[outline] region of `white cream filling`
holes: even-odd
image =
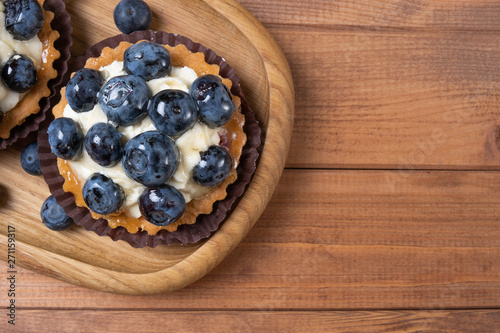
[[[12,35],[5,29],[5,8],[4,4],[5,0],[0,0],[0,69],[14,54],[22,54],[31,58],[38,70],[41,66],[42,58],[42,43],[36,35],[28,41],[21,41],[14,39]],[[0,111],[7,112],[14,108],[18,103],[26,94],[12,91],[6,87],[2,80],[0,80]]]
[[[177,188],[183,195],[187,203],[205,193],[208,189],[192,181],[191,175],[193,168],[201,161],[200,152],[207,150],[210,146],[220,144],[219,131],[197,122],[193,128],[176,139],[176,145],[180,152],[181,158],[179,166],[174,175],[167,183]],[[123,168],[121,162],[112,167],[103,167],[94,162],[83,148],[83,154],[77,161],[68,161],[71,168],[80,179],[88,179],[90,175],[97,172],[108,176],[124,190],[126,197],[121,209],[130,211],[131,215],[137,218],[141,215],[138,203],[139,197],[146,187],[128,177]],[[152,80],[147,82],[153,96],[160,91],[167,89],[178,89],[188,92],[191,83],[198,77],[193,69],[186,67],[173,67],[171,75],[166,77]],[[102,122],[108,122],[107,118],[98,103],[97,103],[91,111],[80,113],[75,112],[68,104],[64,109],[63,116],[73,119],[81,125],[84,136],[95,123]],[[122,141],[123,145],[132,138],[145,131],[156,130],[149,117],[147,116],[139,123],[134,126],[118,127],[118,131],[124,135]],[[117,61],[100,69],[106,81],[113,77],[126,74],[123,70],[123,62]]]

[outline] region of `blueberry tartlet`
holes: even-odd
[[[59,15],[58,20],[63,16],[69,18],[64,9],[64,4],[60,5],[60,1],[50,0],[0,0],[0,72],[1,76],[0,85],[0,140],[5,140],[11,137],[13,129],[24,123],[29,116],[37,113],[41,110],[40,101],[51,94],[51,85],[49,81],[61,75],[53,64],[62,56],[55,44],[60,37],[60,32],[52,27],[67,23],[54,21],[55,14],[48,7],[54,7],[56,12],[63,11],[66,15]],[[69,44],[63,46],[69,48]],[[62,42],[58,41],[60,47]]]
[[[61,91],[61,101],[52,109],[55,119],[47,128],[47,140],[52,153],[57,156],[57,169],[62,178],[62,191],[73,194],[76,207],[85,208],[95,224],[107,229],[107,235],[115,239],[124,239],[136,247],[153,246],[175,242],[188,243],[210,235],[206,231],[195,237],[186,237],[186,225],[192,228],[215,215],[218,223],[224,219],[221,213],[229,210],[232,203],[246,184],[240,184],[237,195],[231,192],[239,177],[248,180],[248,175],[254,171],[256,159],[255,134],[259,137],[261,130],[251,131],[252,153],[249,161],[246,113],[247,107],[238,84],[236,95],[231,92],[235,81],[220,75],[222,59],[217,57],[216,63],[208,63],[206,53],[187,49],[194,44],[187,38],[187,46],[179,42],[180,36],[148,31],[133,34],[134,41],[128,34],[113,38],[114,45],[101,47],[98,57],[88,57],[80,68],[74,72],[66,86]],[[227,197],[231,197],[226,207],[218,207]],[[131,235],[137,235],[145,241],[135,241]]]

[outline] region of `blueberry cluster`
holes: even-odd
[[[4,4],[5,8],[5,19],[4,24],[7,31],[15,40],[26,41],[36,36],[42,27],[44,19],[44,12],[37,0],[6,0]],[[37,71],[33,62],[29,57],[19,54],[15,54],[3,64],[0,70],[0,75],[5,86],[14,92],[23,93],[27,91],[35,85],[37,81]],[[3,119],[3,113],[0,111],[0,124]]]
[[[61,206],[57,204],[55,197],[51,195],[43,202],[40,212],[41,220],[46,227],[54,231],[61,231],[70,228],[74,223],[72,219],[66,214]],[[21,166],[25,172],[31,175],[37,176],[42,174],[38,152],[38,143],[35,141],[28,144],[23,148],[20,159]]]
[[[145,41],[129,47],[124,54],[124,71],[128,74],[114,77],[106,82],[99,71],[84,68],[76,72],[67,85],[65,95],[69,105],[76,113],[89,112],[98,104],[108,119],[108,123],[96,123],[84,136],[78,123],[69,118],[56,118],[48,128],[49,141],[53,154],[67,160],[79,159],[84,147],[92,160],[102,166],[109,167],[121,162],[125,172],[130,178],[147,187],[139,199],[139,207],[144,217],[151,223],[162,226],[172,223],[183,215],[186,204],[183,195],[175,188],[166,184],[178,168],[180,153],[174,140],[193,127],[198,120],[211,128],[223,126],[232,116],[235,106],[228,89],[216,75],[201,76],[193,82],[188,93],[180,90],[167,89],[152,96],[146,81],[168,76],[172,69],[170,52],[162,45]],[[99,214],[110,214],[118,211],[124,200],[124,190],[110,178],[101,174],[93,174],[83,186],[83,197],[89,209]],[[193,180],[204,186],[215,186],[227,177],[232,167],[232,159],[226,150],[218,146],[214,146],[201,154],[201,161],[193,172]],[[157,130],[141,133],[123,144],[120,128],[137,124],[148,115]]]
[[[41,207],[40,214],[42,222],[46,227],[54,231],[61,231],[69,228],[74,224],[72,219],[66,214],[61,206],[57,204],[55,197],[51,195],[44,202]],[[35,141],[28,144],[23,148],[20,159],[21,165],[24,171],[31,175],[37,176],[42,174],[38,152],[38,143]]]

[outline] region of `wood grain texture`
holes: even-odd
[[[131,294],[151,294],[179,289],[200,278],[222,261],[227,254],[237,245],[260,216],[275,188],[282,172],[289,146],[294,112],[294,94],[290,70],[282,52],[264,27],[243,8],[233,1],[200,1],[181,2],[170,1],[169,11],[164,13],[162,1],[148,1],[155,14],[153,29],[175,31],[202,43],[224,57],[242,79],[242,84],[246,81],[252,82],[252,89],[244,90],[251,106],[262,126],[264,141],[258,166],[251,184],[228,219],[210,239],[187,247],[174,246],[157,249],[139,249],[129,256],[130,246],[121,241],[114,243],[109,239],[101,238],[79,228],[56,234],[47,230],[39,221],[39,207],[47,195],[37,191],[35,200],[26,202],[26,190],[30,187],[23,170],[13,164],[19,161],[19,153],[14,149],[0,152],[0,159],[12,167],[4,177],[15,180],[4,183],[11,200],[2,211],[0,247],[4,250],[0,257],[6,261],[7,225],[13,225],[18,231],[16,252],[20,265],[75,284],[104,291]],[[108,37],[105,31],[117,30],[111,18],[115,4],[111,2],[86,1],[68,3],[68,9],[75,22],[75,48],[84,46],[78,32],[85,36],[89,33],[79,22],[95,22],[101,25],[92,37],[99,40]],[[230,43],[218,44],[218,35],[227,32]],[[207,28],[217,24],[218,30],[207,33]],[[248,57],[243,61],[237,56],[244,52]],[[96,11],[102,14],[102,20],[96,19]],[[198,18],[203,13],[204,22],[199,22]]]
[[[398,32],[307,30],[303,31],[294,27],[279,27],[270,29],[290,61],[297,91],[297,110],[291,150],[287,162],[287,167],[314,168],[364,168],[412,170],[417,169],[499,169],[500,161],[500,94],[500,44],[495,34]]]
[[[500,232],[498,228],[498,217],[500,213],[500,184],[496,182],[497,172],[456,172],[340,171],[286,170],[272,199],[259,221],[239,246],[213,271],[187,288],[172,293],[142,298],[93,292],[40,276],[25,270],[20,273],[20,281],[31,281],[21,288],[21,303],[23,307],[126,309],[144,309],[152,307],[173,310],[206,309],[276,310],[377,309],[481,308],[498,306],[500,302],[500,266],[496,264],[500,251]]]
[[[132,332],[156,333],[167,328],[176,332],[230,332],[237,333],[260,332],[362,332],[367,333],[382,332],[387,333],[404,332],[408,333],[425,332],[478,332],[495,332],[500,321],[500,312],[496,310],[462,311],[359,311],[346,312],[324,311],[319,312],[307,311],[286,311],[282,312],[270,311],[175,311],[116,311],[109,313],[88,310],[76,311],[20,310],[18,328],[31,332],[47,333],[58,332],[62,333],[95,332],[117,333]]]
[[[237,0],[265,25],[282,49],[291,67],[296,94],[296,120],[286,169],[266,210],[238,247],[216,268],[186,288],[170,293],[147,296],[118,295],[86,289],[20,267],[18,274],[19,321],[27,330],[52,331],[51,327],[73,331],[165,331],[244,331],[451,332],[497,332],[500,322],[499,215],[500,128],[498,109],[500,3],[495,0],[432,1],[368,0],[309,1]],[[153,28],[164,27],[170,32],[179,32],[207,45],[241,68],[259,66],[254,48],[243,54],[234,54],[225,40],[237,36],[245,45],[249,41],[237,28],[222,36],[213,33],[218,27],[185,26],[183,19],[205,21],[204,15],[196,15],[198,2],[165,1],[154,9]],[[112,4],[84,0],[69,2],[75,33],[74,56],[102,38],[119,33],[109,20],[95,20],[96,15],[107,16]],[[141,270],[139,254],[131,257],[129,265],[109,256],[98,255],[97,249],[77,247],[90,264],[133,273]],[[258,73],[243,72],[243,87],[250,92],[252,107],[257,110],[269,100],[267,80]],[[152,253],[151,268],[174,264],[186,254],[180,249]],[[74,229],[65,239],[99,241]],[[38,201],[44,189],[33,189],[23,183],[22,191],[32,191]],[[109,244],[122,257],[129,250]],[[30,225],[24,211],[15,215]],[[0,272],[8,271],[5,263],[0,261]],[[21,228],[20,236],[31,231]],[[208,17],[219,14],[208,10]],[[9,160],[9,168],[18,162]]]
[[[436,0],[410,0],[406,1],[394,0],[379,0],[375,1],[359,0],[342,0],[338,1],[322,0],[300,1],[258,0],[237,0],[244,6],[258,19],[266,25],[274,24],[285,25],[318,26],[337,29],[350,30],[434,30],[443,31],[450,30],[487,31],[500,30],[500,23],[497,19],[500,15],[500,4],[494,0],[466,0],[458,1]]]

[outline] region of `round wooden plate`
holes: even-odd
[[[0,192],[7,193],[0,201],[0,256],[7,261],[8,227],[15,228],[17,265],[75,284],[98,290],[116,293],[142,295],[172,291],[186,286],[200,278],[215,267],[236,247],[258,219],[271,197],[283,170],[289,146],[293,123],[294,109],[294,95],[292,77],[285,57],[277,44],[265,28],[237,2],[232,0],[198,0],[182,1],[148,0],[154,16],[152,29],[181,34],[212,49],[234,68],[241,81],[243,91],[263,130],[263,143],[260,159],[253,179],[240,201],[224,224],[207,240],[186,246],[176,245],[137,249],[122,241],[115,242],[78,227],[62,232],[52,232],[41,224],[39,214],[40,206],[49,193],[41,178],[29,176],[19,166],[20,145],[0,152],[0,160],[4,171],[0,177]],[[67,7],[72,19],[74,45],[72,51],[73,55],[81,54],[89,47],[101,40],[119,33],[112,19],[112,13],[117,1],[81,0],[68,2]]]

